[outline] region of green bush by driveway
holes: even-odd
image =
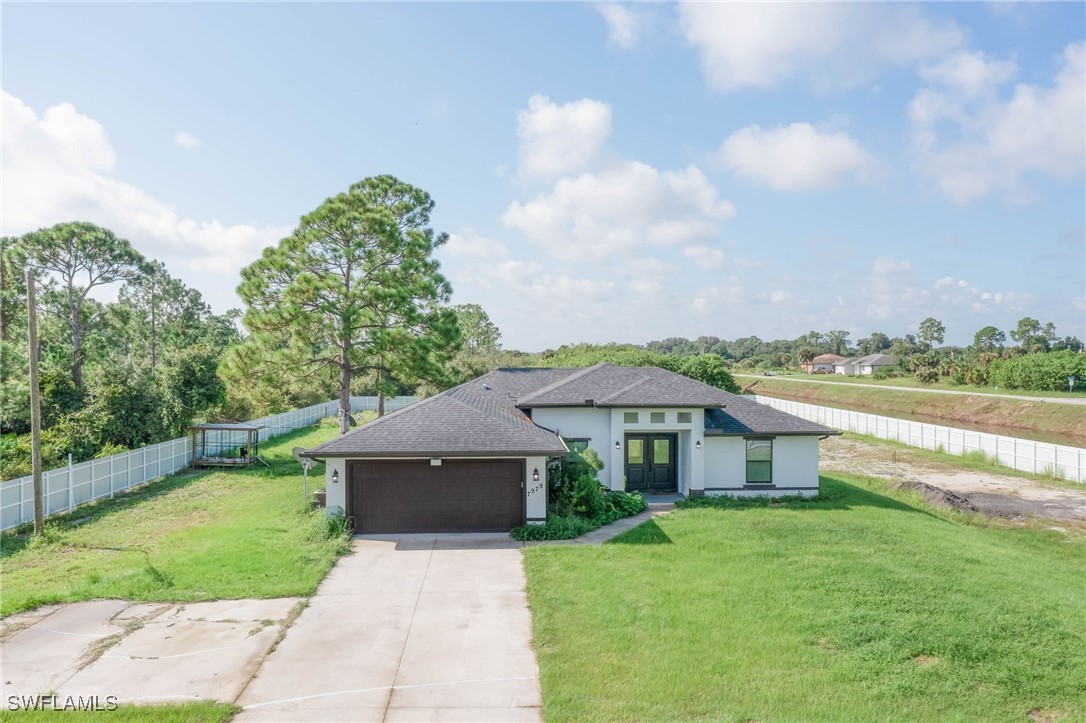
[[[5,615],[45,604],[102,598],[115,598],[144,601],[187,601],[251,597],[262,598],[310,594],[348,544],[344,536],[330,536],[322,511],[308,512],[303,503],[302,472],[289,453],[294,445],[309,447],[335,436],[335,426],[327,423],[277,438],[260,450],[271,468],[256,465],[240,470],[185,472],[153,483],[138,491],[82,508],[51,523],[43,541],[7,534],[2,537],[3,592],[0,613]],[[323,484],[323,465],[310,472],[310,487]]]
[[[839,475],[822,478],[822,500],[681,509],[646,523],[602,546],[537,547],[524,550],[547,720],[1028,720],[1027,715],[1086,720],[1086,594],[1086,543],[1050,529],[1000,528],[926,507],[919,497],[891,491],[883,481]]]

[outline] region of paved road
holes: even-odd
[[[500,535],[422,535],[355,538],[353,553],[339,561],[282,641],[237,701],[243,709],[235,721],[540,721],[542,700],[519,544]]]
[[[868,388],[889,389],[899,391],[972,396],[984,396],[1028,401],[1078,405],[1086,405],[1086,397],[1044,397],[991,393],[909,387],[849,382],[840,382],[809,378],[786,376],[777,376],[767,377],[762,375],[734,374],[738,377],[765,380],[775,380],[857,387]]]

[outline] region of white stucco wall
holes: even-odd
[[[600,473],[601,483],[610,487],[611,473],[614,465],[608,450],[613,446],[609,411],[595,408],[541,408],[532,410],[532,419],[538,425],[557,432],[561,437],[588,439],[590,445],[599,455],[605,466]]]
[[[325,469],[326,511],[330,514],[337,510],[345,512],[346,506],[345,499],[346,495],[345,490],[347,481],[345,468],[347,460],[340,458],[330,458],[325,461]],[[333,485],[332,478],[334,470],[339,472],[339,482]]]
[[[737,496],[769,495],[780,496],[802,494],[809,496],[818,493],[818,459],[819,439],[815,436],[779,436],[773,439],[772,485],[746,489],[746,440],[740,437],[710,437],[705,440],[705,484],[706,494],[727,494]]]
[[[547,459],[543,457],[527,457],[526,461],[525,474],[525,489],[527,497],[526,508],[526,516],[528,524],[541,524],[546,520],[547,512],[547,492],[548,488],[547,469]],[[533,471],[538,469],[540,479],[537,481],[533,480]]]

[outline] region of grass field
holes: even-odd
[[[806,380],[822,383],[854,383],[875,386],[904,387],[931,390],[939,390],[987,394],[1003,394],[1015,396],[1042,397],[1086,398],[1086,381],[1076,382],[1076,391],[1042,391],[1011,389],[1001,387],[970,385],[966,384],[956,385],[947,382],[923,383],[910,376],[887,379],[877,379],[864,375],[849,376],[824,374],[812,375],[800,372],[777,372],[775,378]],[[763,375],[735,374],[745,380],[757,378],[764,379]]]
[[[754,389],[755,393],[809,403],[903,418],[911,418],[952,426],[965,426],[1013,436],[1029,436],[1051,442],[1081,446],[1086,445],[1086,406],[962,395],[928,394],[882,388],[874,385],[870,388],[832,384],[805,383],[762,377]]]
[[[323,512],[309,512],[303,502],[301,469],[289,453],[294,445],[311,446],[335,436],[335,424],[327,421],[319,427],[309,427],[270,441],[261,451],[271,467],[254,466],[240,470],[185,472],[160,480],[134,492],[78,509],[72,517],[61,516],[48,524],[48,533],[40,540],[5,533],[0,540],[3,585],[0,616],[46,604],[103,598],[143,601],[191,601],[247,597],[264,598],[310,594],[346,547],[343,537],[328,537]],[[323,486],[323,465],[310,473],[310,484]]]
[[[827,500],[723,509],[684,509],[651,521],[600,547],[532,547],[524,552],[547,720],[1026,720],[1031,711],[1037,720],[1086,719],[1086,600],[1081,583],[1086,573],[1086,544],[1047,530],[994,528],[952,512],[928,509],[916,495],[892,491],[880,480],[836,475],[821,482]]]
[[[111,723],[224,723],[230,720],[238,710],[237,706],[209,701],[190,703],[140,706],[123,705],[112,711],[59,711],[50,709],[9,711],[5,709],[0,715],[0,721],[9,719],[29,723],[63,720],[79,717],[85,720],[107,720]],[[64,704],[61,698],[57,705]]]

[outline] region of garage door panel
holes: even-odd
[[[351,497],[351,511],[357,531],[366,533],[415,532],[505,531],[524,522],[524,462],[517,460],[445,460],[441,466],[432,466],[427,459],[406,461],[356,461],[348,466]]]

